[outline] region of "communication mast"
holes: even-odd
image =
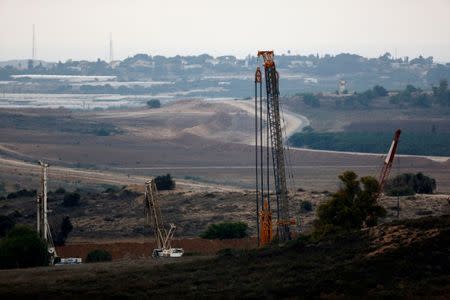
[[[35,24],[33,24],[32,39],[32,58],[33,64],[36,58],[36,48],[35,31]]]
[[[284,242],[291,239],[290,225],[294,224],[289,215],[289,204],[286,177],[285,157],[280,113],[279,90],[279,75],[276,70],[273,51],[258,51],[257,57],[263,57],[264,65],[266,95],[266,103],[263,103],[262,90],[262,77],[260,68],[258,67],[255,74],[255,145],[256,158],[255,160],[256,170],[256,195],[258,239],[260,245],[267,244],[272,238],[272,224],[269,173],[270,155],[272,158],[272,165],[274,182],[276,205],[277,227],[277,234],[279,242]],[[266,126],[263,126],[263,106],[266,110],[265,119]],[[265,147],[266,153],[266,165],[264,171],[264,163],[263,150]],[[266,134],[266,145],[264,148],[263,133],[265,127]],[[258,147],[258,131],[260,143]],[[258,86],[259,88],[259,102],[258,99]],[[263,189],[266,184],[266,191]]]
[[[109,54],[109,58],[110,64],[113,60],[113,46],[112,33],[110,33],[110,37],[109,48],[110,52],[109,50],[110,53]]]

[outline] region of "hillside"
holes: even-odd
[[[100,264],[4,271],[0,272],[0,295],[5,296],[39,296],[47,298],[57,298],[70,296],[109,297],[113,296],[189,298],[204,297],[229,298],[237,297],[246,298],[267,297],[271,298],[348,297],[446,297],[450,292],[449,254],[450,232],[450,215],[439,217],[431,217],[382,225],[368,230],[358,231],[313,242],[307,238],[296,240],[282,247],[275,246],[257,250],[240,251],[236,250],[223,251],[214,258],[185,257],[186,262],[145,260],[130,262],[126,261]]]

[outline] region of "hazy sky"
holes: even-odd
[[[32,24],[36,25],[37,58],[52,61],[72,59],[107,59],[109,55],[109,34],[113,33],[114,59],[120,59],[139,53],[168,55],[209,53],[213,55],[233,54],[242,57],[250,53],[255,54],[258,49],[273,49],[279,54],[288,52],[298,54],[351,52],[371,57],[378,56],[388,51],[397,56],[434,56],[437,61],[450,61],[450,0],[258,0],[72,0],[0,0],[0,60],[29,58],[31,54],[32,36]]]

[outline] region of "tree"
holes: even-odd
[[[303,94],[303,100],[306,105],[313,107],[320,107],[320,102],[318,98],[313,94],[307,93],[308,94]]]
[[[307,212],[312,211],[312,203],[309,201],[302,201],[300,204],[300,208],[302,212]]]
[[[73,226],[70,220],[70,218],[69,216],[65,216],[62,221],[61,223],[60,230],[57,234],[54,242],[55,244],[55,246],[61,246],[65,245],[65,242],[69,234],[73,229]]]
[[[161,106],[161,104],[159,100],[157,99],[152,99],[148,101],[147,102],[147,106],[150,108],[160,108]]]
[[[405,173],[397,176],[387,181],[384,190],[387,195],[393,196],[397,196],[414,195],[415,193],[432,194],[436,188],[436,183],[435,179],[427,176],[420,172],[416,174],[409,173]]]
[[[65,194],[66,192],[66,190],[64,188],[60,187],[57,189],[56,189],[55,193],[58,194]]]
[[[88,253],[86,260],[87,263],[98,262],[112,261],[112,256],[108,251],[100,249],[96,249]]]
[[[365,224],[368,226],[376,225],[378,217],[383,217],[386,213],[385,209],[377,204],[377,196],[379,189],[379,182],[374,178],[369,176],[363,177],[359,180],[356,174],[352,171],[347,171],[338,176],[342,182],[342,186],[337,192],[333,194],[329,200],[319,206],[317,210],[317,219],[314,225],[314,235],[319,236],[335,232],[346,231],[360,228]]]
[[[80,196],[81,195],[75,192],[71,192],[73,193],[66,193],[63,200],[63,206],[68,207],[79,206]]]
[[[377,85],[373,87],[373,92],[379,97],[384,97],[388,95],[388,91],[383,87],[379,85]]]
[[[439,87],[435,88],[433,86],[433,91],[434,95],[437,99],[437,101],[440,105],[445,106],[450,106],[450,92],[448,89],[448,82],[446,79],[442,79],[441,81],[440,79]]]
[[[166,175],[157,176],[154,180],[155,180],[155,183],[158,190],[174,190],[176,185],[170,174],[166,174]]]
[[[46,266],[49,262],[48,249],[46,243],[40,239],[35,231],[28,227],[23,225],[16,225],[6,236],[0,243],[0,268],[20,268],[40,266]]]
[[[201,238],[208,239],[230,239],[243,238],[248,236],[247,230],[249,226],[245,223],[241,222],[221,222],[223,223],[213,224],[209,225],[205,232],[199,235]]]
[[[14,227],[15,223],[13,219],[7,216],[1,215],[0,216],[0,238],[3,237]]]

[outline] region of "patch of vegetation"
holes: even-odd
[[[347,171],[339,176],[342,186],[337,192],[332,195],[331,199],[320,205],[317,210],[317,219],[314,224],[314,236],[321,236],[342,231],[347,231],[360,228],[365,224],[368,226],[373,226],[377,224],[377,219],[386,215],[385,209],[377,204],[377,197],[379,189],[379,185],[377,180],[371,176],[363,177],[359,180],[356,174],[351,171]]]
[[[372,89],[369,89],[361,93],[356,93],[350,96],[342,98],[344,100],[338,99],[335,103],[337,107],[348,108],[354,108],[358,106],[368,107],[374,99],[387,96],[388,94],[387,90],[383,87],[379,85],[375,85]]]
[[[65,244],[65,242],[69,234],[73,229],[73,226],[70,220],[70,218],[69,216],[65,216],[62,220],[59,231],[56,235],[56,237],[54,241],[55,246],[64,246]]]
[[[161,106],[161,104],[159,100],[157,99],[152,99],[146,102],[147,106],[147,107],[152,108],[160,108]]]
[[[398,105],[407,105],[426,108],[430,107],[434,105],[439,105],[445,107],[450,105],[450,91],[448,88],[448,81],[444,79],[440,81],[439,86],[433,86],[432,89],[433,93],[431,94],[425,92],[419,88],[417,88],[412,85],[407,85],[406,88],[390,98],[390,103]]]
[[[118,186],[106,184],[101,185],[106,189],[102,192],[105,193],[112,194],[117,193],[121,190],[120,189]]]
[[[8,216],[0,215],[0,238],[4,237],[15,225],[15,221],[11,218]]]
[[[313,107],[320,107],[320,102],[318,98],[318,97],[313,94],[309,93],[305,93],[307,94],[301,94],[302,98],[303,98],[303,102],[307,105]]]
[[[113,131],[110,130],[106,128],[102,127],[98,129],[95,132],[96,135],[99,136],[109,136],[111,135]]]
[[[35,190],[20,189],[22,190],[18,190],[20,191],[10,193],[7,195],[7,199],[13,199],[21,197],[34,197],[37,195],[37,191]]]
[[[312,203],[309,201],[305,200],[300,203],[300,207],[302,212],[308,212],[312,211]]]
[[[54,193],[59,194],[65,194],[66,192],[66,190],[64,188],[60,187],[54,191],[56,192]]]
[[[373,153],[384,153],[388,151],[392,138],[392,133],[388,132],[329,132],[319,133],[315,132],[307,133],[296,133],[289,138],[289,143],[293,146],[324,150],[347,151]],[[436,134],[420,133],[404,132],[401,137],[398,151],[400,154],[423,155],[450,156],[450,135],[446,133],[434,133]]]
[[[99,262],[105,262],[110,261],[112,260],[112,256],[108,251],[101,249],[97,249],[88,253],[88,254],[85,261],[88,263]]]
[[[209,225],[205,232],[201,233],[199,237],[206,239],[230,239],[243,238],[248,236],[247,230],[249,226],[243,222],[223,222],[221,223],[213,224]]]
[[[73,193],[66,193],[63,200],[63,206],[68,207],[72,207],[81,205],[80,204],[80,194],[76,192],[71,192]]]
[[[426,194],[432,194],[436,188],[436,180],[423,174],[420,172],[416,174],[406,173],[397,176],[387,181],[384,190],[387,195],[392,196],[401,196],[414,195],[415,193]]]
[[[38,236],[36,232],[27,226],[21,225],[16,225],[13,229],[9,231],[5,238],[2,239],[0,243],[0,268],[22,268],[48,265],[49,260],[47,246]]]
[[[171,190],[175,189],[176,184],[174,180],[172,178],[170,174],[166,174],[166,175],[157,176],[154,180],[155,180],[155,183],[158,190]]]

